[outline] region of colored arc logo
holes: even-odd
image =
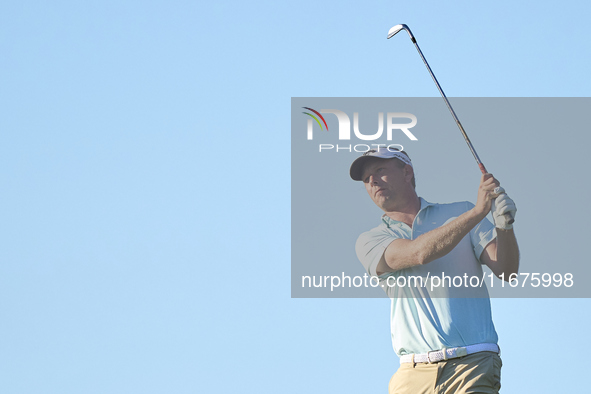
[[[323,122],[326,127],[327,132],[328,131],[328,127],[326,122],[323,116],[317,111],[311,108],[307,107],[301,107],[303,108],[313,112],[321,118]],[[307,112],[302,112],[305,114],[311,117],[316,120],[316,121],[319,125],[321,129],[323,129],[322,125],[317,117]]]

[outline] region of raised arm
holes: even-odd
[[[427,264],[449,253],[479,222],[485,218],[491,208],[491,202],[497,195],[493,191],[500,183],[490,174],[484,174],[481,179],[476,206],[445,225],[421,235],[414,240],[402,239],[394,240],[386,249],[376,269],[378,275],[418,265]]]
[[[510,212],[515,216],[516,208],[514,202],[507,195],[503,193],[496,199],[492,205],[492,210],[493,218],[497,231],[497,236],[496,241],[492,242],[486,247],[481,256],[481,261],[487,265],[496,276],[500,278],[502,273],[505,281],[510,282],[511,274],[517,274],[519,269],[519,250],[512,223],[509,223],[506,218],[505,213]],[[504,193],[504,190],[499,191]]]

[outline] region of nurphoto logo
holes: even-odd
[[[338,140],[351,140],[351,122],[349,117],[345,112],[334,109],[322,109],[318,111],[309,107],[301,107],[311,112],[301,112],[311,118],[307,119],[307,140],[314,140],[314,123],[316,123],[321,130],[328,132],[329,128],[325,118],[322,114],[334,114],[338,122]],[[411,113],[397,112],[388,112],[386,116],[386,139],[391,142],[395,131],[400,129],[410,140],[414,141],[418,140],[413,133],[409,130],[417,124],[417,117]],[[378,112],[378,130],[372,134],[365,134],[360,131],[359,126],[359,112],[353,112],[353,131],[356,138],[363,141],[374,141],[382,137],[384,130],[384,112]],[[338,152],[342,150],[352,152],[368,152],[373,146],[378,148],[385,147],[385,144],[363,144],[349,145],[319,144],[319,152],[328,151],[332,150]],[[392,144],[387,146],[389,150],[393,145],[395,150],[404,150],[401,144]],[[402,119],[400,118],[409,119],[411,123],[394,123],[394,119]]]

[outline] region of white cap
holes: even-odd
[[[383,159],[391,159],[395,158],[412,167],[412,164],[410,159],[406,154],[401,151],[396,150],[392,150],[388,147],[378,147],[378,149],[372,149],[366,152],[361,156],[356,159],[352,164],[350,168],[350,175],[353,180],[360,181],[362,180],[362,175],[363,168],[367,160],[372,157]]]

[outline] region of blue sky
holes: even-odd
[[[158,393],[295,392],[326,393],[384,392],[398,362],[389,342],[389,300],[290,299],[290,97],[430,97],[438,94],[413,48],[405,39],[394,43],[385,39],[389,27],[400,22],[410,25],[446,93],[452,97],[588,97],[590,92],[587,4],[572,1],[519,4],[508,1],[477,3],[464,1],[268,2],[57,1],[49,3],[26,1],[0,4],[0,106],[0,180],[3,186],[0,261],[0,363],[0,391],[7,393]],[[581,335],[589,323],[589,300],[493,300],[493,313],[503,352],[503,392],[569,392],[585,387],[583,365],[576,356],[585,351]],[[531,139],[560,143],[567,158],[570,142],[579,146],[590,142],[582,129],[565,136],[537,135]],[[559,244],[550,240],[532,240],[556,255],[568,248],[568,258],[587,262],[583,246]],[[515,201],[542,215],[566,200]],[[576,179],[562,197],[571,201],[590,191]],[[558,217],[553,224],[568,226],[567,217]],[[527,239],[527,222],[518,235]],[[524,158],[515,157],[515,166],[523,165]]]

